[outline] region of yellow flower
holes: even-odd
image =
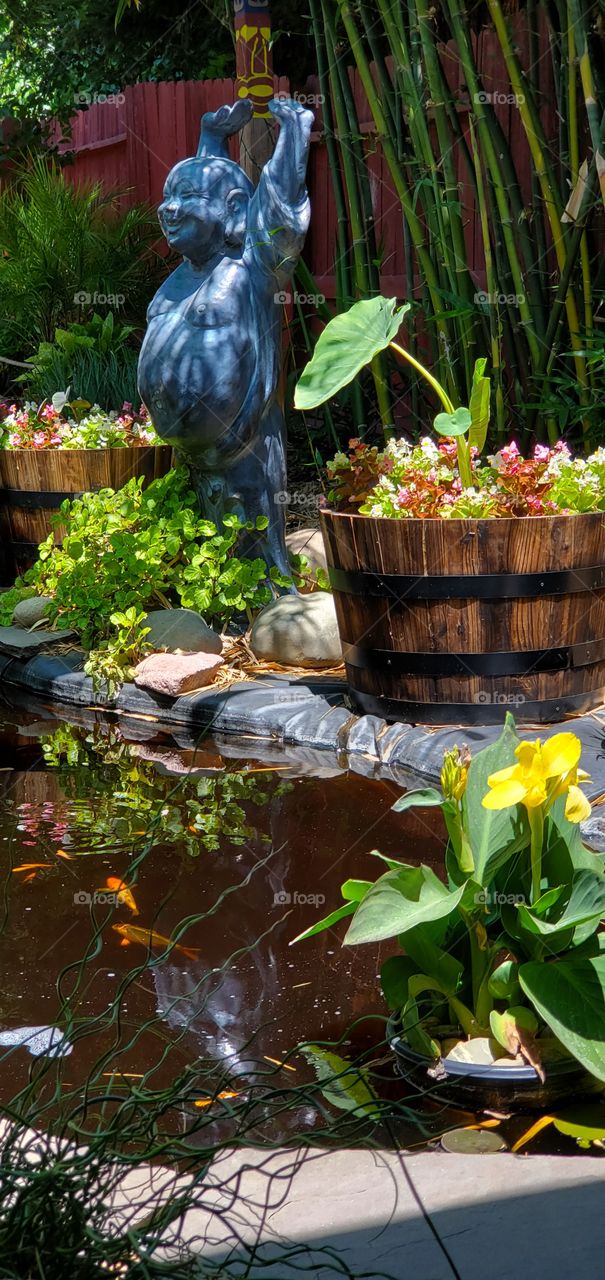
[[[534,742],[522,741],[516,749],[517,764],[496,772],[487,779],[490,790],[482,800],[483,807],[493,810],[499,810],[521,803],[530,811],[544,805],[547,810],[560,795],[567,794],[565,815],[570,822],[578,823],[588,817],[591,811],[590,803],[577,784],[589,777],[578,765],[582,749],[581,742],[573,733],[565,732],[554,735],[543,744],[538,739]]]
[[[460,801],[466,788],[468,773],[468,768],[470,764],[470,754],[468,747],[464,746],[461,751],[457,746],[444,754],[444,761],[441,773],[441,784],[444,798]]]

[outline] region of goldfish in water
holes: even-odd
[[[46,868],[52,866],[53,864],[46,862],[42,863],[25,863],[11,869],[13,873],[25,871],[29,871],[40,868]]]
[[[126,884],[120,878],[111,876],[106,878],[106,888],[117,895],[118,902],[128,907],[133,915],[138,915],[139,911],[132,893]]]
[[[215,1098],[206,1098],[194,1100],[193,1103],[194,1107],[203,1108],[208,1107],[218,1100],[225,1100],[234,1098],[241,1096],[241,1092],[227,1091],[223,1091],[218,1093]]]
[[[199,955],[199,949],[187,948],[169,938],[150,929],[146,929],[128,924],[115,924],[111,927],[122,936],[122,946],[126,946],[133,942],[137,942],[149,948],[172,947],[193,960],[197,959]]]

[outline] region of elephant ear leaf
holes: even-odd
[[[488,428],[490,409],[490,379],[485,376],[486,358],[476,360],[475,365],[469,406],[471,418],[471,423],[469,433],[469,445],[476,447],[480,454],[484,447]]]
[[[381,296],[357,302],[347,311],[336,316],[326,325],[317,342],[312,358],[303,371],[295,391],[294,404],[297,409],[305,410],[314,408],[328,400],[349,384],[363,367],[371,362],[375,355],[386,348],[396,335],[411,304],[398,308],[396,298],[386,299]]]
[[[520,965],[519,979],[523,992],[560,1042],[576,1060],[601,1081],[605,1082],[605,953],[592,956],[572,953],[553,963],[531,961]]]

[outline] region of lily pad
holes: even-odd
[[[475,1155],[493,1154],[505,1149],[505,1144],[501,1137],[492,1130],[470,1129],[459,1128],[451,1131],[441,1137],[441,1145],[444,1150],[451,1153]]]

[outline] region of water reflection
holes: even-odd
[[[3,727],[0,754],[18,767],[1,773],[4,922],[0,935],[0,967],[5,995],[2,1026],[53,1023],[64,1029],[75,1049],[61,1079],[74,1094],[93,1078],[119,1088],[136,1079],[144,1089],[168,1089],[184,1071],[184,1095],[169,1122],[186,1128],[183,1113],[218,1092],[251,1101],[253,1123],[278,1138],[325,1122],[314,1104],[318,1058],[297,1052],[299,1043],[335,1043],[345,1053],[373,1052],[384,1031],[377,983],[379,948],[342,950],[339,930],[292,949],[287,944],[337,896],[343,878],[367,874],[367,854],[378,842],[385,853],[401,853],[403,822],[389,811],[399,789],[325,768],[321,777],[301,775],[283,755],[278,765],[257,765],[247,757],[226,760],[211,740],[179,749],[174,743],[127,741],[114,725],[33,722],[26,716]],[[440,863],[440,833],[413,815],[405,828],[405,855]],[[27,1056],[16,1049],[0,1059],[0,1091],[5,1099],[27,1080]],[[279,1093],[302,1089],[286,1106]]]

